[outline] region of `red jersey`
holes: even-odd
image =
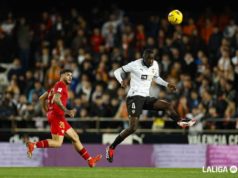
[[[54,86],[54,87],[49,90],[48,91],[48,99],[47,97],[48,103],[48,112],[53,112],[51,113],[59,116],[64,116],[64,112],[57,104],[53,103],[52,99],[53,99],[54,94],[58,93],[61,94],[61,98],[60,99],[63,105],[66,107],[68,97],[68,93],[67,86],[64,82],[60,81],[58,81]]]

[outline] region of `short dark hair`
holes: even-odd
[[[143,53],[143,57],[144,59],[148,57],[148,55],[153,53],[155,52],[151,49],[145,49]]]
[[[64,69],[60,71],[60,75],[64,74],[69,72],[72,73],[72,70],[68,69]]]

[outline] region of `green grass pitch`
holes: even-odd
[[[116,168],[104,167],[106,168],[99,167],[93,168],[71,167],[41,167],[31,168],[25,167],[27,168],[20,167],[8,168],[2,167],[0,170],[0,178],[204,178],[223,178],[238,177],[238,173],[234,174],[228,173],[203,173],[201,169],[187,169],[189,168],[184,169],[180,168],[181,169],[169,168]]]

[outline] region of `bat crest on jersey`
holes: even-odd
[[[149,75],[141,75],[141,79],[143,80],[147,80],[148,76]]]
[[[60,121],[59,123],[59,127],[63,129],[65,128],[65,126],[64,122]]]
[[[62,88],[58,88],[58,90],[56,91],[61,92],[62,90]]]

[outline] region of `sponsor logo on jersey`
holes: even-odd
[[[149,76],[145,75],[141,75],[141,79],[143,80],[147,80],[147,77]]]

